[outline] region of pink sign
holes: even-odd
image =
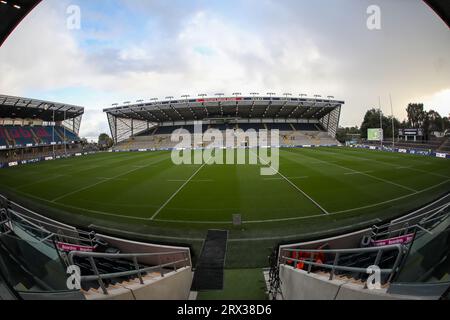
[[[414,234],[407,234],[409,235],[405,235],[388,239],[375,241],[372,241],[373,246],[377,247],[382,246],[398,244],[404,244],[408,243],[412,241],[414,237]]]
[[[57,246],[60,250],[68,252],[74,251],[83,252],[92,252],[94,251],[94,247],[90,246],[86,246],[69,244],[60,242],[57,242]]]

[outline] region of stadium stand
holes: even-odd
[[[52,126],[0,126],[0,147],[9,148],[27,147],[28,146],[51,145],[54,141],[56,144],[80,142],[80,139],[77,135],[66,128],[58,126],[50,127]]]
[[[25,160],[49,156],[56,156],[71,153],[79,152],[81,148],[80,144],[81,140],[78,134],[82,116],[84,112],[84,108],[76,106],[46,101],[37,100],[26,98],[0,95],[0,162],[5,162]]]
[[[113,150],[119,151],[145,149],[168,149],[173,148],[178,144],[171,141],[171,134],[177,129],[183,129],[194,135],[194,124],[201,121],[203,133],[209,129],[228,130],[279,130],[282,137],[279,145],[290,146],[315,145],[339,145],[335,138],[340,116],[341,107],[345,102],[335,100],[268,97],[226,97],[224,98],[211,98],[187,100],[153,102],[128,105],[104,109],[107,115],[114,144]]]
[[[384,224],[340,236],[302,243],[285,245],[280,246],[278,258],[272,267],[276,271],[268,281],[271,286],[272,295],[280,299],[428,299],[436,300],[445,298],[450,287],[450,277],[448,249],[450,224],[450,194],[447,195],[413,212]],[[367,269],[374,265],[378,266],[380,272],[379,287],[375,289],[367,287],[367,281],[372,271]]]
[[[9,275],[5,278],[12,290],[20,299],[43,300],[61,299],[82,300],[100,300],[111,299],[130,300],[153,299],[157,300],[168,299],[188,299],[192,280],[191,261],[189,248],[157,245],[130,241],[99,234],[93,231],[83,231],[76,228],[42,216],[0,196],[0,276]],[[66,270],[71,266],[79,268],[81,273],[80,286],[68,287]],[[14,299],[13,295],[8,298]]]

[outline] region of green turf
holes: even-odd
[[[224,273],[224,290],[219,291],[201,292],[198,295],[197,300],[267,300],[266,287],[262,269],[240,269],[228,270],[226,269]]]
[[[173,165],[169,152],[119,153],[104,153],[5,169],[0,170],[0,187],[2,192],[27,206],[68,223],[95,228],[100,231],[117,234],[131,238],[148,239],[165,243],[191,244],[195,256],[208,228],[228,229],[230,240],[228,264],[241,267],[262,266],[271,247],[281,242],[298,240],[372,225],[378,221],[400,215],[435,199],[441,194],[450,191],[450,162],[445,159],[358,149],[328,147],[305,149],[280,149],[280,174],[273,176],[260,176],[261,165]],[[241,214],[244,222],[241,227],[232,227],[232,214]],[[247,266],[241,259],[243,254],[248,255]],[[254,250],[257,240],[260,250]]]

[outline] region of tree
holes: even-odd
[[[112,147],[113,145],[113,141],[108,134],[104,133],[103,133],[101,134],[100,134],[98,139],[98,143],[101,148],[107,149]]]
[[[449,117],[445,117],[442,119],[443,127],[443,131],[450,130],[450,121]]]
[[[373,128],[379,128],[380,126],[380,112],[378,109],[372,108],[366,112],[363,122],[361,125],[361,137],[363,138],[367,138],[367,133],[368,129]]]
[[[409,103],[406,110],[407,112],[408,125],[412,128],[422,128],[426,119],[426,113],[424,109],[423,103]]]
[[[336,135],[336,139],[340,142],[343,143],[346,141],[348,141],[355,137],[355,135],[360,135],[361,132],[357,126],[353,126],[355,127],[342,127],[338,128]]]
[[[398,137],[398,129],[402,128],[402,125],[398,119],[394,117],[394,119],[392,116],[386,117],[388,118],[383,117],[383,121],[384,137],[388,138],[392,138],[392,134],[394,133],[394,137]],[[393,131],[392,124],[392,120],[393,119],[394,125],[394,129]]]
[[[427,116],[429,123],[429,131],[432,132],[436,131],[441,132],[445,131],[444,130],[444,123],[442,118],[439,113],[433,110],[430,110],[427,115]]]
[[[373,108],[368,110],[364,118],[364,120],[361,126],[360,133],[361,131],[361,137],[365,139],[367,138],[367,130],[373,128],[380,128],[380,110]],[[387,117],[382,114],[382,124],[383,134],[384,138],[392,138],[393,133],[392,124],[392,116]],[[394,117],[394,136],[397,137],[398,135],[398,129],[403,127],[399,120]]]

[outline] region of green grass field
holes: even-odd
[[[187,240],[199,246],[207,229],[214,228],[229,229],[231,242],[241,242],[239,250],[248,250],[252,247],[244,240],[259,241],[268,247],[276,241],[290,241],[316,235],[330,233],[334,230],[349,230],[399,215],[431,201],[450,190],[450,162],[445,159],[358,149],[325,147],[310,149],[280,149],[280,173],[273,176],[260,176],[260,165],[174,165],[168,152],[120,153],[106,153],[28,165],[0,170],[1,192],[31,208],[72,224],[95,227],[102,231],[121,234],[136,238],[140,236],[165,242],[183,243]],[[244,224],[240,227],[232,227],[232,214],[241,214]]]

